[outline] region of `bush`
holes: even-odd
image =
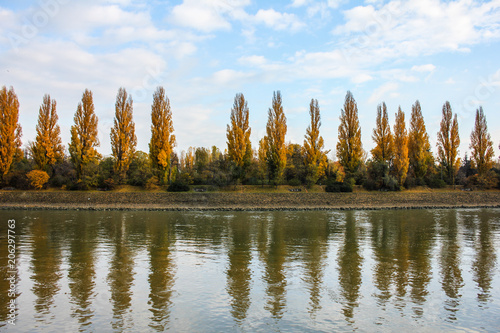
[[[185,183],[181,181],[175,181],[168,187],[167,191],[170,192],[186,192],[190,190],[190,186]]]
[[[338,182],[334,180],[329,180],[326,186],[325,189],[326,192],[353,192],[354,180],[353,178],[349,178],[343,182]]]
[[[37,190],[39,190],[43,188],[45,184],[49,181],[49,176],[45,171],[39,170],[32,170],[26,174],[31,186]]]
[[[148,190],[155,190],[159,188],[158,183],[159,185],[159,181],[158,177],[154,176],[151,176],[145,183],[145,188]]]
[[[467,188],[476,188],[484,190],[494,188],[498,186],[498,180],[497,175],[493,170],[489,170],[485,175],[480,175],[478,174],[468,177],[464,186]]]
[[[385,189],[389,191],[396,191],[400,190],[399,184],[396,178],[392,176],[387,176],[383,178],[384,189]]]
[[[288,182],[289,185],[292,186],[300,186],[301,184],[300,180],[298,178],[294,178],[289,181]]]
[[[442,179],[435,177],[436,178],[431,178],[428,183],[428,186],[431,188],[445,188],[446,186],[446,182]]]
[[[103,184],[102,188],[106,190],[112,190],[114,189],[116,185],[114,180],[113,178],[109,178],[105,180],[104,179],[102,186]]]
[[[6,183],[9,187],[13,187],[13,188],[25,190],[30,188],[30,183],[26,176],[26,175],[23,171],[15,170],[9,173],[6,178]]]

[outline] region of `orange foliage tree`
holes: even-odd
[[[133,120],[133,102],[131,96],[129,96],[124,88],[120,88],[116,97],[114,125],[110,133],[112,150],[114,158],[114,171],[118,178],[119,183],[122,183],[125,178],[135,152],[135,148],[137,144],[137,139],[135,133],[135,124]]]
[[[344,108],[341,110],[340,123],[338,130],[337,156],[341,164],[346,172],[351,174],[356,172],[361,164],[363,151],[362,152],[361,131],[358,116],[357,104],[351,92],[348,91],[345,98]]]
[[[161,176],[162,184],[171,181],[171,156],[176,143],[172,118],[172,113],[170,105],[170,101],[163,87],[158,87],[153,96],[153,100],[151,116],[152,121],[151,130],[151,139],[149,144],[150,156],[153,166]]]
[[[95,148],[99,146],[98,133],[98,119],[95,113],[92,92],[86,89],[82,96],[82,100],[78,105],[74,118],[74,124],[71,128],[71,141],[69,145],[69,152],[73,163],[75,167],[78,179],[85,183],[89,183],[93,173],[95,173],[98,162],[101,156]]]
[[[429,137],[427,133],[425,124],[421,109],[420,103],[418,99],[412,107],[408,145],[409,155],[409,164],[413,173],[416,178],[423,178],[426,174],[432,162],[432,157],[430,149]]]
[[[46,171],[47,166],[53,166],[64,158],[64,149],[60,135],[60,128],[57,123],[58,117],[56,110],[56,101],[50,98],[49,94],[44,95],[42,104],[39,109],[38,122],[36,128],[36,137],[35,142],[30,145],[31,154],[38,169]]]
[[[9,171],[13,161],[16,156],[20,158],[22,156],[21,145],[21,138],[22,132],[20,124],[18,123],[19,113],[19,104],[17,96],[12,86],[8,91],[4,85],[0,92],[0,180],[4,182],[6,176]]]
[[[230,119],[231,123],[227,125],[227,142],[229,159],[235,163],[237,167],[244,169],[246,167],[250,164],[252,156],[252,149],[250,139],[251,129],[249,125],[249,110],[243,94],[240,93],[235,96]]]
[[[458,150],[460,143],[459,130],[458,125],[457,114],[453,115],[450,103],[448,101],[443,105],[442,112],[442,118],[437,140],[438,154],[441,164],[445,169],[449,180],[453,185],[455,182],[455,177],[458,171],[460,164],[460,159],[458,156]]]
[[[272,106],[268,112],[268,120],[266,128],[267,136],[267,146],[268,150],[266,155],[269,172],[269,178],[273,180],[276,184],[282,180],[286,163],[286,151],[285,136],[287,131],[286,118],[283,108],[281,94],[279,90],[273,94]]]

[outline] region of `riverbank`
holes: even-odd
[[[120,192],[80,192],[62,191],[58,192],[36,191],[0,191],[0,209],[47,209],[70,210],[74,209],[87,210],[341,210],[364,209],[418,209],[441,208],[473,208],[500,207],[500,191],[486,191],[466,192],[457,190],[442,192],[381,192],[337,193],[191,193],[145,192],[126,193]]]

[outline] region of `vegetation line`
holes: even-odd
[[[320,133],[321,123],[320,108],[317,99],[312,99],[309,106],[310,124],[304,124],[305,132],[303,144],[286,143],[287,121],[280,91],[274,91],[269,110],[265,134],[255,149],[250,143],[249,108],[243,93],[236,94],[227,127],[227,146],[224,150],[217,148],[191,147],[178,155],[174,150],[176,143],[170,101],[163,87],[158,87],[154,94],[151,109],[151,135],[148,153],[136,150],[137,140],[133,115],[133,100],[124,88],[119,88],[116,98],[114,124],[110,133],[112,157],[103,158],[98,151],[98,118],[95,112],[92,92],[86,88],[76,109],[67,152],[61,140],[56,101],[48,95],[44,96],[39,111],[35,140],[22,149],[22,131],[19,122],[19,101],[13,88],[8,89],[4,86],[0,91],[0,189],[19,189],[108,190],[124,185],[141,187],[147,190],[189,191],[196,187],[205,186],[202,191],[246,185],[275,186],[286,184],[292,186],[305,186],[306,191],[323,184],[322,191],[333,192],[352,192],[355,184],[369,190],[397,191],[422,186],[441,189],[447,186],[462,186],[467,189],[486,189],[499,188],[500,164],[495,164],[493,145],[482,106],[477,109],[473,131],[470,135],[470,159],[466,151],[462,160],[459,156],[460,134],[457,114],[453,112],[449,102],[444,102],[440,129],[437,135],[437,154],[433,155],[419,100],[412,107],[408,125],[402,108],[398,107],[393,128],[389,125],[389,114],[385,102],[378,105],[376,112],[376,127],[371,131],[375,147],[369,152],[363,151],[357,103],[349,90],[339,116],[338,139],[335,149],[335,161],[327,158],[329,152]]]

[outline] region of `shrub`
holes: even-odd
[[[114,180],[113,178],[109,178],[105,180],[104,179],[102,186],[103,184],[102,188],[106,190],[112,190],[114,189],[116,185]]]
[[[329,180],[326,186],[325,189],[326,192],[351,192],[353,191],[354,181],[356,181],[352,178],[350,178],[342,182],[338,182],[334,180]]]
[[[428,186],[431,188],[444,188],[446,187],[446,183],[444,180],[437,177],[436,177],[429,179]]]
[[[158,177],[154,176],[151,176],[145,183],[145,188],[148,190],[155,190],[159,188],[158,183],[159,185],[159,181]]]
[[[464,186],[467,188],[478,188],[483,190],[490,189],[497,187],[498,183],[498,179],[496,174],[493,170],[489,170],[485,175],[480,175],[478,174],[468,177]]]
[[[42,189],[44,185],[48,182],[50,177],[49,176],[45,171],[39,170],[32,170],[25,175],[28,179],[32,187],[38,190]]]
[[[186,192],[190,190],[190,186],[185,183],[181,181],[175,181],[168,187],[167,191],[170,192]]]
[[[289,185],[292,186],[300,186],[301,184],[300,180],[298,178],[294,178],[289,181],[288,182]]]

